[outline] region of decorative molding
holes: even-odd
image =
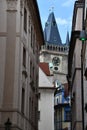
[[[7,32],[0,32],[0,37],[6,37],[7,36]],[[20,37],[20,32],[17,32],[16,35],[16,37]]]
[[[17,0],[7,0],[7,11],[16,11],[17,9]]]
[[[16,35],[16,37],[20,37],[20,32],[17,32]]]
[[[20,4],[21,8],[23,8],[24,0],[20,0]]]
[[[6,37],[7,36],[7,32],[0,32],[0,37]]]

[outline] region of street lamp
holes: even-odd
[[[86,42],[87,38],[87,35],[85,30],[82,30],[80,33],[80,38],[79,38],[82,42],[83,44],[85,40]]]
[[[5,124],[5,130],[11,130],[11,126],[12,124],[9,118],[8,118]]]
[[[83,29],[80,33],[80,37],[79,38],[82,42],[81,56],[81,91],[82,105],[82,126],[83,130],[84,130],[84,94],[83,81],[83,48],[84,44],[87,39],[86,31],[84,30]]]

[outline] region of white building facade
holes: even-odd
[[[53,84],[51,84],[49,80],[48,81],[47,77],[43,71],[39,68],[39,102],[38,106],[39,105],[38,109],[39,119],[38,124],[39,130],[54,130],[54,92],[55,88],[54,88]]]

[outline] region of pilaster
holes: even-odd
[[[13,100],[14,90],[15,74],[15,66],[16,68],[15,61],[16,45],[16,20],[17,4],[17,0],[7,0],[7,33],[6,48],[6,55],[5,70],[4,86],[3,101],[3,109],[7,110],[8,112],[9,108],[11,110],[13,106]]]

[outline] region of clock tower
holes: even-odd
[[[56,21],[54,14],[54,12],[51,12],[49,15],[49,16],[46,23],[45,24],[44,34],[45,44],[41,47],[40,56],[40,62],[41,62],[45,63],[44,62],[49,64],[49,68],[51,75],[53,72],[54,77],[54,81],[58,80],[62,83],[66,83],[67,82],[66,78],[67,72],[67,65],[68,61],[67,63],[68,57],[69,41],[69,35],[67,32],[66,43],[63,44],[60,36]]]

